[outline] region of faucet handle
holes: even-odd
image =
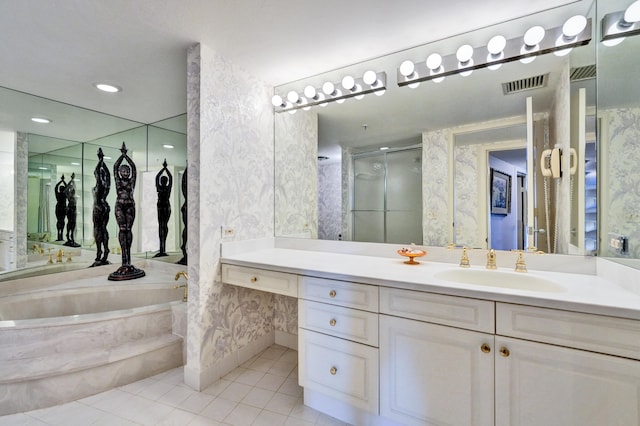
[[[459,266],[463,268],[469,268],[470,266],[470,261],[468,256],[467,249],[466,247],[463,247],[462,254]]]
[[[487,258],[486,269],[490,269],[493,270],[497,269],[496,257],[495,250],[491,248],[487,254]]]
[[[527,270],[523,251],[519,251],[516,263],[515,270],[517,272],[527,272]]]

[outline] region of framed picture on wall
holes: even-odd
[[[510,213],[511,209],[511,176],[492,168],[491,167],[490,172],[491,214],[500,214],[505,215]]]

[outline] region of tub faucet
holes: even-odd
[[[183,297],[183,302],[187,302],[188,300],[188,283],[185,283],[185,284],[174,286],[175,289],[180,288],[184,288]],[[187,281],[189,280],[189,276],[187,272],[185,271],[179,271],[175,276],[175,278],[173,278],[177,281],[182,275]]]

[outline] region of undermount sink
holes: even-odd
[[[545,292],[553,292],[557,293],[566,291],[563,287],[552,281],[523,273],[510,272],[494,270],[474,269],[452,269],[435,273],[434,278],[460,283],[484,286],[507,288],[512,289]]]

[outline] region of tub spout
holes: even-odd
[[[175,276],[175,278],[173,278],[177,281],[182,275],[187,281],[189,278],[189,276],[187,272],[185,271],[179,271]]]
[[[174,288],[184,288],[183,297],[183,302],[187,302],[188,300],[188,283],[185,283],[185,284],[174,286]],[[175,277],[176,282],[182,275],[188,282],[189,277],[187,272],[185,271],[179,271],[175,276]]]

